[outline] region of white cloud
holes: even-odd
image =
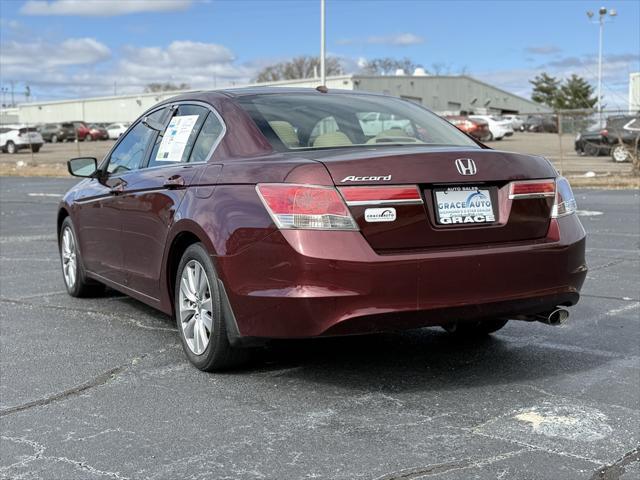
[[[58,43],[50,43],[37,38],[26,42],[10,41],[5,43],[0,53],[0,64],[3,74],[3,78],[30,85],[39,96],[46,92],[47,97],[74,97],[107,95],[112,93],[116,82],[118,93],[140,93],[147,84],[158,82],[185,83],[194,88],[211,88],[246,83],[255,75],[259,64],[239,64],[233,52],[223,45],[189,41],[175,41],[164,47],[156,46],[140,47],[126,46],[114,56],[107,46],[91,38],[68,39]]]
[[[19,42],[12,40],[4,43],[0,53],[0,62],[4,77],[9,77],[19,72],[27,72],[31,71],[35,73],[62,67],[88,65],[92,65],[111,58],[111,51],[107,46],[91,38],[71,38],[56,44],[37,39],[31,42]]]
[[[368,44],[378,44],[396,46],[407,46],[420,44],[424,43],[425,39],[418,35],[411,33],[398,33],[398,34],[379,36],[371,36],[364,39],[341,39],[336,42],[340,45],[346,45],[363,43]]]
[[[541,45],[539,46],[529,46],[524,49],[526,53],[537,55],[550,55],[562,52],[561,48],[555,45]]]
[[[55,0],[51,1],[41,0],[27,0],[20,9],[20,13],[26,15],[47,15],[82,16],[114,16],[145,12],[164,12],[180,10],[184,10],[190,7],[192,0]]]

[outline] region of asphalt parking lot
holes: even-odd
[[[0,478],[15,479],[386,479],[637,479],[640,475],[640,196],[638,191],[579,190],[577,196],[588,238],[589,273],[580,304],[572,308],[570,322],[561,328],[515,321],[487,340],[470,343],[455,341],[436,328],[395,334],[279,343],[260,352],[254,364],[239,372],[207,375],[190,366],[183,354],[171,319],[113,291],[97,299],[72,299],[63,290],[54,231],[57,201],[74,179],[4,177],[0,181],[0,332]]]

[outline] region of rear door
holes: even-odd
[[[184,197],[186,190],[198,176],[224,131],[222,120],[211,108],[203,104],[186,103],[173,106],[164,122],[166,126],[164,131],[155,133],[145,167],[128,176],[119,199],[119,206],[122,222],[123,261],[126,271],[125,282],[128,287],[153,298],[158,298],[163,255],[168,232],[180,203]]]

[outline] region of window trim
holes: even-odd
[[[151,150],[147,155],[145,167],[141,168],[147,170],[165,168],[169,168],[179,166],[199,165],[206,164],[213,154],[223,139],[226,134],[227,130],[226,124],[221,116],[214,107],[205,102],[193,100],[185,100],[171,104],[172,109],[174,106],[174,115],[180,105],[192,105],[205,107],[211,112],[213,112],[220,122],[222,126],[222,132],[207,154],[207,160],[199,162],[181,162],[171,163],[164,165],[159,165],[151,167],[148,166],[150,161],[150,156]],[[169,117],[165,130],[171,118]],[[204,121],[200,130],[201,131]],[[199,137],[200,132],[198,132]]]
[[[206,164],[222,141],[226,135],[227,131],[227,126],[223,118],[213,106],[205,102],[196,100],[184,100],[182,101],[163,104],[148,110],[129,126],[127,130],[123,133],[104,158],[99,167],[99,171],[109,176],[109,178],[118,178],[122,175],[126,175],[144,170],[152,170],[180,166],[199,165]],[[222,126],[222,131],[217,140],[215,141],[207,155],[207,160],[199,162],[180,162],[164,165],[160,165],[149,167],[150,155],[153,148],[150,143],[144,155],[143,164],[140,168],[119,174],[107,174],[106,169],[111,159],[112,153],[131,130],[147,116],[152,114],[161,109],[167,108],[175,113],[180,105],[193,105],[205,107],[216,116]],[[154,145],[160,132],[157,132],[152,145]],[[165,127],[166,128],[172,117],[168,117]]]

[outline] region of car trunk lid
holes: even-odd
[[[543,238],[547,235],[554,198],[552,194],[531,198],[510,198],[511,182],[539,179],[555,179],[556,171],[544,158],[485,149],[440,147],[390,147],[336,152],[327,155],[326,150],[316,158],[324,164],[348,203],[349,208],[364,235],[373,248],[381,253],[430,248],[522,241]],[[414,200],[378,201],[370,195],[360,195],[353,187],[393,186],[416,186],[419,198]],[[448,216],[457,220],[454,206],[471,199],[469,205],[477,206],[486,218],[477,223],[478,214],[468,223],[446,223]],[[466,222],[468,215],[459,215]]]

